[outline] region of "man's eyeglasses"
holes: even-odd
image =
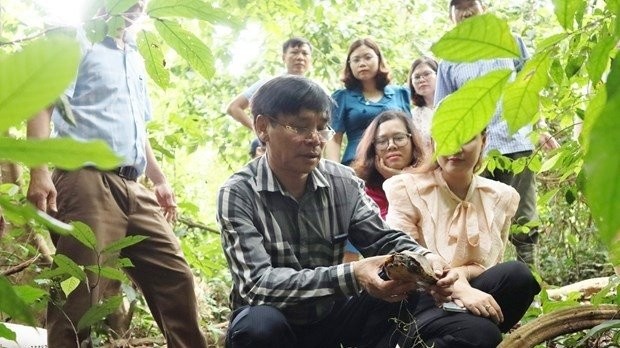
[[[436,72],[430,71],[426,71],[419,74],[415,74],[413,77],[414,81],[417,82],[421,81],[423,79],[427,80],[431,75],[435,73]]]
[[[406,146],[409,142],[411,138],[411,133],[398,133],[390,137],[383,137],[375,138],[374,145],[377,150],[384,150],[388,148],[391,139],[396,147],[401,147]]]
[[[311,139],[315,133],[319,136],[319,141],[328,141],[334,136],[335,132],[328,124],[325,129],[318,130],[313,128],[307,127],[300,127],[288,125],[281,122],[275,118],[270,116],[264,116],[268,118],[284,128],[290,132],[300,136],[306,139]]]

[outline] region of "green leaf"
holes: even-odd
[[[157,18],[170,17],[181,17],[202,20],[214,24],[233,24],[234,27],[239,24],[232,19],[229,11],[213,7],[209,3],[202,0],[152,0],[148,3],[147,10],[147,14],[151,17]]]
[[[45,213],[36,209],[35,207],[28,203],[20,206],[13,204],[5,195],[0,195],[0,205],[4,210],[4,214],[14,216],[18,216],[23,218],[25,222],[31,219],[38,223],[59,234],[64,235],[68,234],[73,227],[53,218]]]
[[[483,59],[506,58],[516,58],[520,57],[520,52],[517,43],[506,22],[498,18],[491,14],[484,14],[469,18],[444,35],[439,41],[432,45],[431,50],[437,57],[452,61],[458,61],[471,62]]]
[[[111,15],[118,15],[123,13],[137,3],[137,0],[105,0],[104,3],[105,8],[106,8]]]
[[[122,249],[138,243],[148,238],[148,237],[140,235],[134,235],[132,236],[128,236],[121,239],[109,245],[102,250],[102,253],[112,253],[120,251]]]
[[[553,168],[554,168],[558,161],[562,156],[562,153],[557,153],[552,157],[548,160],[544,161],[540,169],[539,173],[545,172]]]
[[[20,162],[26,166],[33,167],[50,163],[61,169],[71,170],[83,167],[86,165],[93,166],[103,169],[111,169],[116,167],[123,162],[109,147],[104,141],[100,140],[87,142],[83,142],[67,138],[41,139],[28,139],[30,140],[7,138],[0,138],[0,159],[13,162]]]
[[[548,48],[557,44],[562,41],[568,37],[568,34],[564,32],[560,33],[551,35],[551,36],[544,39],[537,45],[537,52],[540,52]]]
[[[586,66],[590,79],[595,83],[599,82],[604,72],[608,66],[610,59],[610,53],[612,49],[616,46],[617,40],[616,38],[610,36],[606,36],[599,39],[598,43],[593,47],[588,60]]]
[[[620,133],[620,119],[617,115],[617,111],[620,110],[620,93],[616,93],[613,97],[609,97],[604,109],[592,126],[589,145],[584,164],[587,176],[586,189],[586,196],[600,234],[601,240],[608,245],[617,242],[620,232],[620,198],[620,180],[620,150],[620,137],[616,136]]]
[[[66,273],[82,281],[86,281],[86,275],[82,268],[78,265],[72,260],[66,256],[62,254],[56,254],[54,257],[54,262],[58,267],[58,268],[62,270]]]
[[[146,69],[149,75],[155,82],[159,86],[163,89],[165,89],[170,86],[170,72],[165,68],[166,62],[157,38],[152,32],[142,31],[138,35],[137,42],[138,48],[144,59]]]
[[[132,262],[129,258],[120,258],[118,259],[117,259],[114,266],[117,267],[123,268],[134,267],[133,263]]]
[[[586,3],[584,0],[552,0],[554,7],[554,11],[557,19],[559,23],[565,30],[569,31],[573,29],[576,14],[583,11],[585,9]]]
[[[607,90],[603,87],[604,88],[599,88],[594,97],[590,101],[586,109],[581,132],[579,136],[580,141],[583,145],[584,154],[588,149],[589,143],[586,139],[590,139],[590,135],[593,123],[595,123],[605,106],[607,98]]]
[[[4,338],[9,340],[12,341],[16,341],[16,333],[8,328],[7,326],[0,322],[0,338]]]
[[[100,42],[105,38],[107,31],[107,25],[104,19],[100,18],[90,20],[84,24],[84,29],[87,37],[91,43],[95,43]]]
[[[92,250],[95,250],[97,243],[96,238],[91,228],[87,225],[79,221],[75,221],[70,224],[74,227],[70,232],[71,237],[72,236],[85,246]]]
[[[535,55],[531,60],[527,61],[524,67],[517,77],[514,82],[509,84],[505,91],[503,100],[504,106],[503,111],[510,130],[513,133],[517,131],[524,126],[533,122],[537,115],[539,108],[540,92],[547,84],[549,79],[548,74],[553,60],[549,57],[551,51],[544,51],[539,55]]]
[[[47,296],[49,294],[45,290],[27,285],[19,285],[13,287],[16,293],[26,304],[31,305],[37,301]]]
[[[123,282],[128,281],[128,279],[124,272],[118,269],[110,267],[105,266],[101,267],[94,265],[92,266],[86,266],[85,268],[90,271],[99,276],[109,279],[117,280]]]
[[[60,286],[62,290],[66,297],[67,297],[79,286],[80,282],[80,280],[72,276],[60,282]]]
[[[28,306],[16,293],[11,284],[4,276],[0,275],[0,312],[6,313],[9,316],[16,320],[21,320],[30,325],[34,325],[34,318]]]
[[[4,132],[9,128],[17,125],[33,116],[38,112],[52,104],[76,76],[80,55],[80,50],[78,45],[74,40],[58,36],[52,39],[42,39],[36,40],[28,45],[21,51],[10,55],[0,62],[0,116],[0,132]]]
[[[212,77],[214,73],[214,59],[211,52],[207,46],[202,42],[192,33],[183,29],[180,25],[174,22],[166,20],[156,20],[155,25],[156,29],[165,41],[169,45],[182,57],[189,63],[192,68],[208,79]]]
[[[432,121],[432,134],[436,144],[436,152],[437,156],[453,154],[459,150],[461,145],[466,143],[479,133],[487,126],[494,114],[503,88],[513,72],[507,69],[494,71],[476,79],[468,81],[460,89],[446,97],[438,106]]]
[[[576,346],[583,347],[587,346],[586,342],[591,338],[598,335],[598,334],[606,332],[612,329],[620,328],[620,320],[616,319],[617,320],[611,320],[605,321],[589,330],[587,334],[578,342],[577,342]]]
[[[78,331],[89,327],[103,319],[108,315],[112,313],[121,305],[122,301],[122,296],[113,296],[103,301],[102,303],[92,307],[82,316],[79,321],[77,327]]]

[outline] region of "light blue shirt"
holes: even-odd
[[[382,99],[377,102],[366,101],[361,90],[340,89],[333,93],[332,97],[336,104],[332,111],[332,117],[331,126],[337,132],[342,133],[347,135],[347,145],[342,159],[342,163],[347,165],[355,159],[356,150],[364,132],[368,126],[377,115],[386,110],[395,109],[403,111],[411,117],[410,108],[409,94],[406,88],[399,86],[389,85],[384,88],[384,95]]]
[[[442,61],[438,66],[434,104],[438,105],[445,97],[454,92],[470,80],[480,77],[490,72],[501,69],[509,69],[515,71],[520,70],[523,63],[529,56],[521,37],[515,37],[521,52],[521,59],[517,60],[509,59],[508,58],[484,60],[468,63],[457,63],[446,61]],[[532,131],[531,124],[520,129],[515,133],[511,135],[506,121],[501,117],[502,113],[502,105],[500,101],[497,106],[495,113],[490,123],[487,128],[487,141],[485,152],[496,149],[503,154],[508,154],[525,151],[530,151],[534,149],[533,145],[528,136]]]
[[[125,51],[119,49],[112,38],[106,37],[102,42],[90,44],[81,32],[78,37],[83,49],[82,58],[75,81],[65,92],[75,118],[75,126],[65,121],[56,109],[53,113],[54,135],[58,137],[68,137],[81,141],[100,139],[105,141],[115,153],[123,158],[123,165],[135,167],[142,174],[146,167],[146,141],[147,143],[146,123],[152,116],[150,103],[147,92],[146,74],[143,61],[132,38],[125,38]]]

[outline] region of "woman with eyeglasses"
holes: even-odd
[[[389,110],[381,113],[372,121],[364,133],[357,149],[356,158],[351,166],[359,177],[366,182],[365,192],[377,203],[380,209],[381,217],[385,219],[388,209],[388,202],[382,186],[385,180],[397,174],[410,167],[416,167],[423,163],[426,155],[423,140],[413,125],[410,117],[402,111],[394,110]]]
[[[512,219],[518,207],[519,195],[516,190],[508,185],[476,175],[482,162],[482,155],[487,135],[483,131],[461,147],[460,152],[447,156],[439,156],[434,163],[421,166],[413,172],[395,176],[385,181],[384,188],[389,204],[386,222],[392,227],[406,232],[420,244],[442,257],[460,275],[454,286],[451,305],[438,308],[429,294],[421,294],[414,313],[416,328],[415,337],[419,337],[426,345],[438,348],[467,347],[496,347],[502,339],[502,334],[511,329],[524,315],[540,287],[527,266],[521,262],[514,261],[502,262]]]
[[[408,86],[411,93],[411,103],[415,106],[412,110],[412,115],[416,128],[419,129],[429,149],[432,150],[431,133],[431,123],[434,110],[434,100],[436,80],[436,75],[438,64],[434,59],[423,55],[412,63],[408,77]]]
[[[375,117],[383,111],[393,109],[402,111],[410,115],[410,103],[407,89],[403,87],[389,84],[391,80],[390,72],[379,47],[374,41],[368,38],[355,40],[349,48],[342,78],[345,88],[336,91],[332,96],[337,104],[332,111],[332,127],[336,133],[326,147],[326,158],[348,165],[354,160],[357,147],[365,130]],[[341,159],[340,155],[343,137],[346,133],[347,145]]]

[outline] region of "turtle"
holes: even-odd
[[[383,268],[383,272],[386,278],[391,280],[408,281],[414,281],[418,283],[418,285],[425,287],[433,285],[437,282],[438,278],[434,273],[427,258],[416,253],[408,252],[395,252],[390,255],[388,259],[384,263]]]

